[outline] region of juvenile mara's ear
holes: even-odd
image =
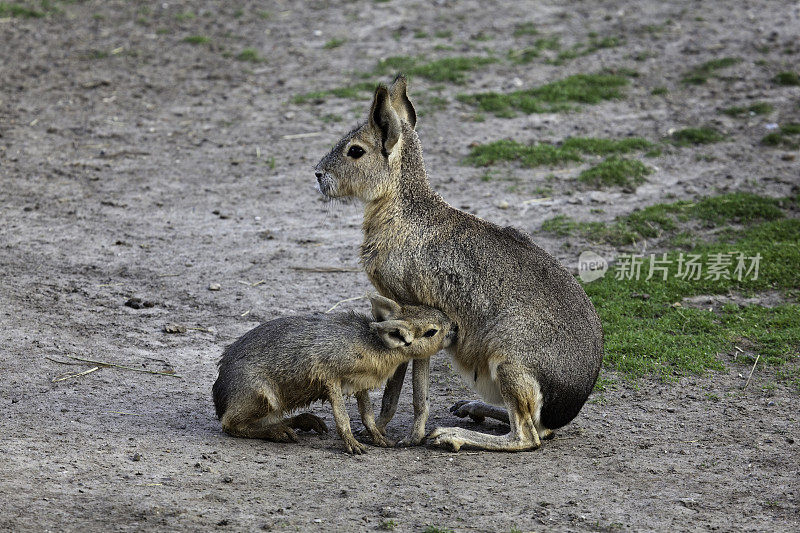
[[[374,318],[379,322],[393,319],[401,313],[401,306],[395,301],[377,294],[371,294],[369,297],[372,307],[372,313]]]
[[[407,79],[402,74],[398,74],[391,86],[390,93],[392,106],[395,110],[400,118],[407,121],[413,129],[415,127],[417,118],[415,109],[407,94]]]
[[[382,152],[384,157],[388,157],[399,140],[402,130],[400,118],[391,103],[391,99],[389,91],[385,85],[381,84],[376,88],[369,116],[369,125],[380,135],[382,144]]]
[[[408,322],[400,320],[390,320],[388,321],[374,322],[370,323],[370,329],[378,334],[378,335],[387,348],[393,349],[403,347],[410,346],[414,339],[414,336],[411,330]]]

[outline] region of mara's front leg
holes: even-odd
[[[355,393],[361,418],[367,432],[371,437],[375,446],[389,447],[394,445],[376,426],[372,404],[367,390],[363,390]]]
[[[402,439],[398,444],[402,446],[419,445],[425,440],[426,424],[429,414],[429,402],[430,362],[430,358],[414,359],[412,370],[413,399],[414,419],[412,428],[408,436]]]
[[[376,421],[376,425],[381,433],[385,433],[385,428],[393,417],[396,411],[399,399],[408,365],[407,362],[399,365],[394,374],[387,382],[382,399],[381,411]]]
[[[332,381],[326,384],[328,399],[331,404],[332,410],[338,433],[343,441],[347,452],[351,454],[361,454],[366,452],[366,446],[356,440],[351,430],[349,416],[346,410],[342,392],[341,385],[338,381]]]

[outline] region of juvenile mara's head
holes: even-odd
[[[411,135],[416,124],[416,112],[407,95],[407,83],[405,77],[398,75],[389,89],[381,83],[376,89],[367,121],[343,137],[315,167],[315,174],[320,192],[330,198],[355,197],[367,203],[397,190],[397,182],[400,178],[400,156],[404,140]]]
[[[388,348],[401,350],[413,358],[430,357],[441,349],[450,347],[457,339],[458,329],[456,324],[446,315],[437,309],[425,306],[401,305],[390,299],[376,294],[370,296],[373,316],[377,321],[370,323],[370,327]]]

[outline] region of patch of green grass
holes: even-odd
[[[579,229],[579,224],[573,219],[565,215],[558,215],[546,220],[542,223],[541,230],[547,232],[560,236],[567,236],[573,234],[578,227]]]
[[[733,106],[728,108],[722,109],[722,113],[734,117],[739,117],[745,115],[765,115],[773,112],[775,107],[770,104],[765,102],[757,102],[747,106]]]
[[[537,26],[534,22],[530,21],[528,22],[524,22],[516,25],[512,35],[515,37],[519,37],[527,35],[538,35],[538,31]]]
[[[329,40],[323,45],[324,50],[325,49],[331,49],[336,48],[342,45],[346,42],[346,39],[342,38],[333,38]]]
[[[785,364],[797,361],[800,347],[800,305],[789,303],[773,307],[726,305],[716,312],[674,305],[686,297],[708,294],[726,294],[732,291],[750,293],[763,290],[790,290],[800,286],[800,271],[792,266],[800,263],[800,219],[783,219],[756,224],[732,242],[713,242],[699,245],[692,250],[706,266],[717,253],[719,260],[731,260],[728,278],[711,276],[703,269],[698,280],[678,273],[679,255],[674,253],[641,258],[639,279],[628,279],[625,271],[620,275],[620,262],[601,279],[584,285],[601,318],[605,339],[605,363],[625,374],[636,376],[649,374],[666,378],[724,368],[718,355],[745,343],[760,356],[762,362],[779,366],[778,376]],[[758,277],[741,270],[741,276],[735,275],[740,255],[746,269],[750,267],[756,254],[760,255]],[[647,281],[651,267],[666,267],[666,281],[663,272],[655,269],[654,277]],[[650,295],[647,299],[632,297],[633,293]],[[622,263],[627,266],[631,264],[629,259]]]
[[[42,18],[46,16],[45,11],[36,9],[23,4],[8,2],[0,2],[0,17],[6,18],[7,17],[32,18]]]
[[[758,223],[779,220],[785,216],[780,206],[782,200],[743,192],[736,192],[722,195],[707,197],[695,202],[681,201],[665,204],[656,204],[617,218],[611,223],[593,222],[581,222],[561,220],[549,223],[546,228],[543,223],[542,229],[567,228],[570,234],[578,234],[591,241],[619,246],[634,244],[646,239],[663,238],[669,237],[672,244],[683,247],[684,237],[693,237],[689,234],[670,234],[691,221],[701,224],[709,229],[732,224],[740,224],[748,226]],[[695,241],[690,238],[684,243],[691,244]]]
[[[526,167],[533,167],[545,165],[552,165],[572,161],[577,162],[582,161],[581,154],[606,155],[647,149],[653,145],[647,140],[640,138],[630,138],[617,140],[609,139],[576,137],[566,139],[559,145],[544,143],[527,145],[513,140],[502,140],[480,145],[474,146],[466,160],[470,164],[477,166],[486,166],[502,161],[516,161]]]
[[[665,87],[661,86],[652,89],[651,92],[652,95],[665,95],[669,93],[669,90]]]
[[[434,32],[434,37],[443,39],[447,39],[452,37],[453,33],[451,30],[438,30]]]
[[[796,135],[800,134],[800,123],[787,123],[780,126],[780,130],[782,134],[789,135]]]
[[[560,47],[559,37],[555,36],[536,39],[532,46],[517,50],[509,50],[507,56],[509,60],[516,64],[524,64],[529,63],[536,58],[540,57],[543,50],[558,50]]]
[[[686,84],[697,85],[701,85],[706,83],[710,77],[714,75],[719,70],[732,66],[741,62],[742,58],[732,57],[722,58],[711,60],[696,66],[686,73],[682,78],[682,82]]]
[[[644,150],[651,148],[655,145],[644,138],[634,137],[616,140],[603,138],[595,138],[574,137],[563,140],[562,147],[566,149],[574,149],[584,153],[596,155],[605,155],[630,152]]]
[[[528,145],[512,140],[502,140],[473,147],[466,161],[475,166],[486,166],[501,161],[517,161],[524,167],[534,167],[544,165],[553,165],[569,161],[582,161],[579,153],[574,149],[567,149],[547,143],[542,144]]]
[[[504,93],[491,92],[459,95],[459,100],[501,117],[509,117],[514,115],[514,111],[520,111],[528,114],[564,111],[572,109],[575,104],[596,104],[602,101],[623,97],[621,88],[628,84],[628,80],[622,76],[610,74],[578,74],[534,88]]]
[[[790,71],[784,71],[774,75],[773,82],[779,85],[788,86],[796,86],[800,85],[800,76],[798,73]]]
[[[718,142],[724,140],[725,136],[712,127],[700,127],[698,128],[689,128],[676,131],[671,134],[670,138],[671,142],[677,146],[685,146],[707,144]]]
[[[206,44],[211,42],[211,38],[201,35],[191,35],[193,36],[188,36],[183,39],[183,42],[195,45]]]
[[[768,134],[762,138],[761,143],[766,146],[776,147],[781,146],[789,148],[797,148],[798,144],[796,141],[790,138],[791,136],[800,135],[800,123],[787,123],[782,125],[781,124],[779,131]]]
[[[553,59],[547,62],[555,65],[561,65],[569,60],[588,55],[601,49],[617,47],[623,44],[624,40],[616,36],[600,37],[594,33],[589,36],[589,41],[584,43],[579,43],[568,49],[562,51]]]
[[[258,63],[264,61],[264,58],[260,55],[258,51],[252,48],[245,48],[236,55],[235,58],[240,61],[247,62]]]
[[[178,13],[175,15],[175,19],[179,21],[185,21],[192,20],[196,18],[196,16],[193,12],[189,11],[185,11]]]
[[[389,519],[384,521],[380,524],[379,529],[387,531],[391,531],[394,530],[397,525],[397,522],[391,519]]]
[[[362,82],[351,85],[325,90],[309,92],[294,96],[290,101],[295,104],[303,104],[309,102],[322,102],[331,97],[360,100],[369,96],[376,88],[376,84],[372,82]]]
[[[454,533],[452,529],[430,525],[429,524],[424,531],[424,533]]]
[[[393,56],[380,61],[376,67],[375,74],[383,74],[401,72],[410,77],[417,76],[436,82],[448,82],[458,84],[466,83],[466,73],[484,65],[496,62],[495,58],[490,57],[470,56],[451,57],[428,61],[420,57],[402,56]]]
[[[652,173],[653,169],[637,160],[628,159],[617,156],[611,156],[599,164],[581,172],[578,177],[579,181],[586,183],[595,187],[614,186],[635,186],[644,182],[646,176]]]

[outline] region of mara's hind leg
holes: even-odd
[[[450,412],[456,416],[462,418],[469,416],[475,423],[482,423],[487,418],[491,418],[509,424],[508,412],[505,408],[492,405],[479,401],[464,400],[456,403],[450,408]]]
[[[510,432],[505,435],[497,436],[456,427],[446,428],[437,428],[428,436],[432,445],[448,447],[457,452],[463,446],[479,449],[498,451],[518,451],[536,449],[540,447],[541,443],[537,426],[542,398],[538,383],[529,373],[526,368],[507,363],[502,363],[497,367],[496,380],[509,415]]]
[[[281,417],[281,411],[276,397],[268,387],[261,391],[249,390],[243,393],[236,394],[230,399],[226,410],[220,419],[223,430],[231,436],[249,438],[263,439],[282,442],[298,442],[297,436],[292,429]]]
[[[314,431],[319,434],[328,433],[328,428],[324,421],[319,417],[311,413],[302,413],[286,419],[283,422],[291,428],[303,431]]]
[[[505,423],[510,424],[508,412],[505,408],[485,403],[480,401],[466,400],[457,402],[450,408],[450,412],[456,416],[462,418],[469,416],[475,423],[481,423],[487,418],[491,418]],[[540,438],[546,440],[552,439],[555,436],[553,431],[537,424],[536,428]]]

